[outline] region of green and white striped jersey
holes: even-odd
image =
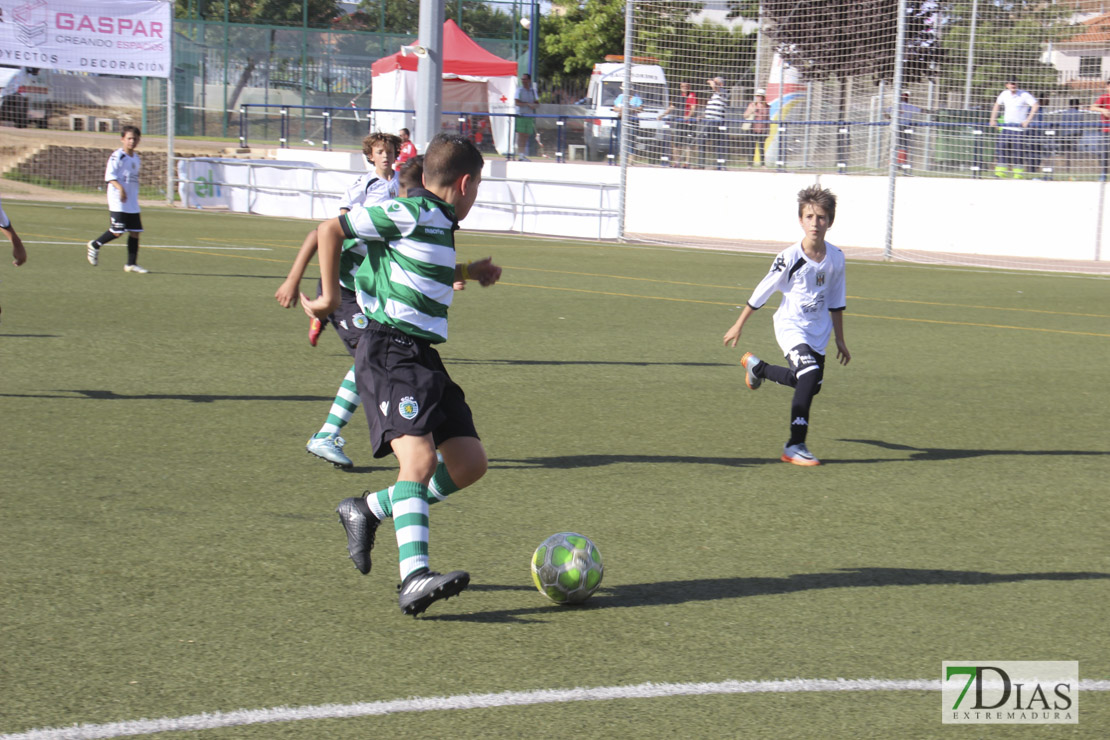
[[[354,274],[354,291],[365,314],[375,321],[434,343],[445,342],[448,334],[447,313],[452,301],[456,259],[453,234],[457,226],[452,207],[423,189],[411,191],[412,196],[365,208],[357,208],[339,218],[345,236],[344,253],[355,251],[359,247],[350,244],[362,239],[366,252]],[[344,272],[345,258],[341,256],[340,271]]]
[[[347,239],[343,241],[339,262],[339,280],[341,287],[352,292],[357,292],[355,284],[355,277],[358,270],[367,255],[367,245],[359,239]]]

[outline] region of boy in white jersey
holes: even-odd
[[[0,204],[0,233],[3,233],[8,239],[12,246],[13,265],[18,267],[25,263],[27,259],[25,248],[13,225]]]
[[[121,130],[121,147],[112,154],[107,162],[105,177],[110,219],[109,229],[99,237],[87,243],[87,261],[94,266],[98,265],[99,248],[128,231],[126,272],[144,274],[150,271],[136,264],[139,247],[139,235],[143,230],[140,213],[139,198],[139,177],[141,162],[136,150],[141,140],[141,131],[137,126],[127,125]]]
[[[473,205],[481,179],[483,157],[473,143],[459,134],[438,134],[424,154],[424,189],[410,189],[406,197],[381,206],[359,209],[317,227],[323,289],[321,297],[311,301],[302,294],[301,301],[308,315],[325,316],[339,304],[339,266],[341,253],[352,240],[362,240],[368,250],[354,278],[358,299],[370,323],[355,353],[356,376],[370,428],[375,458],[394,453],[399,463],[397,483],[383,490],[343,500],[336,509],[347,536],[348,553],[361,573],[368,573],[376,528],[383,518],[393,517],[402,579],[399,602],[403,614],[418,615],[435,601],[455,595],[468,587],[469,574],[460,570],[441,575],[428,569],[428,506],[479,480],[489,465],[462,390],[450,377],[433,345],[447,340],[447,310],[452,302],[454,281],[473,278],[486,287],[498,281],[502,270],[488,258],[467,264],[456,263],[453,233]]]
[[[846,366],[851,357],[844,340],[843,313],[846,303],[845,262],[843,252],[823,238],[835,219],[836,198],[830,191],[814,185],[798,193],[799,222],[806,234],[802,240],[777,255],[768,274],[758,285],[735,323],[724,336],[724,345],[735,347],[749,318],[778,290],[784,298],[773,316],[776,338],[789,363],[789,367],[769,365],[748,351],[740,360],[746,370],[746,386],[755,391],[765,379],[795,388],[791,407],[790,436],[780,459],[801,466],[815,466],[821,463],[806,447],[811,402],[821,387],[825,362],[825,351],[831,333],[835,333],[838,360]]]
[[[373,168],[359,178],[345,194],[340,207],[341,216],[355,208],[387,202],[399,195],[399,177],[392,167],[401,140],[395,135],[377,132],[363,139],[363,153]],[[361,403],[355,382],[354,369],[352,365],[340,385],[324,424],[307,442],[306,451],[341,468],[350,468],[354,463],[343,450],[345,442],[340,433]],[[333,324],[346,349],[352,356],[366,323],[354,293],[345,284],[341,284],[342,302],[336,312],[323,320],[312,317],[309,335],[310,344],[315,347],[320,333],[329,321]],[[286,279],[275,293],[275,299],[286,309],[296,304],[299,293],[299,283],[310,260],[317,250],[318,243],[316,231],[312,230],[305,238]]]

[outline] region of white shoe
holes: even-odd
[[[125,272],[129,272],[141,274],[146,274],[150,272],[149,270],[136,264],[131,265],[125,265],[124,270]]]
[[[309,453],[333,463],[336,467],[347,468],[353,466],[353,462],[342,450],[346,441],[340,436],[333,434],[322,438],[311,438],[306,445],[306,449]]]
[[[87,261],[93,266],[98,266],[98,248],[94,246],[94,241],[90,240],[87,244]]]
[[[781,460],[790,463],[801,466],[815,466],[820,465],[820,461],[810,452],[804,443],[793,445],[785,444]]]

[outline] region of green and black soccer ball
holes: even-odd
[[[549,537],[535,550],[531,563],[532,577],[537,589],[555,603],[562,605],[577,604],[586,600],[599,586],[602,580],[604,568],[600,552],[591,540],[583,535],[572,532],[560,532]]]

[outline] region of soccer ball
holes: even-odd
[[[591,540],[583,535],[571,532],[562,532],[549,537],[536,549],[531,562],[532,578],[538,590],[554,602],[562,605],[582,603],[600,586],[604,569],[600,552]]]

